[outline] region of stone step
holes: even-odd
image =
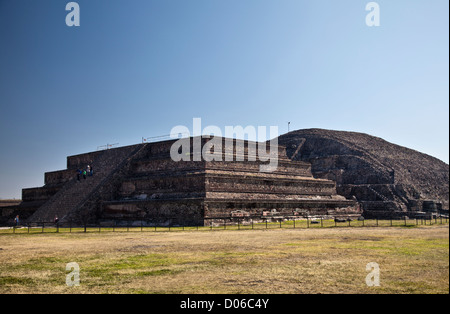
[[[102,183],[105,179],[115,171],[117,167],[138,148],[134,146],[117,149],[106,150],[98,154],[92,165],[94,172],[93,176],[86,176],[85,180],[82,175],[79,182],[76,177],[70,180],[46,203],[37,210],[28,220],[34,222],[48,221],[52,221],[56,215],[61,220],[72,211],[76,210]]]

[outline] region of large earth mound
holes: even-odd
[[[279,144],[286,146],[288,155],[291,159],[311,162],[313,175],[317,178],[324,178],[336,181],[338,193],[348,198],[356,198],[362,205],[365,217],[376,216],[411,216],[430,215],[443,212],[448,214],[449,202],[449,165],[438,159],[411,149],[390,143],[380,138],[361,133],[318,129],[305,129],[290,132],[279,137]]]

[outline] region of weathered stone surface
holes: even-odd
[[[35,208],[43,204],[43,201],[36,201],[32,207],[24,206],[21,205],[21,200],[0,200],[0,225],[14,225],[14,219],[18,214],[20,221],[24,221],[34,212]]]
[[[141,149],[142,145],[136,145],[119,148],[118,150],[107,150],[99,152],[85,154],[88,156],[78,155],[76,160],[89,160],[89,163],[82,165],[77,165],[84,169],[89,165],[93,165],[94,169],[94,176],[86,176],[86,179],[82,178],[79,181],[74,177],[62,184],[57,192],[52,196],[41,206],[37,209],[29,219],[34,222],[41,221],[52,221],[56,216],[62,221],[69,218],[74,213],[91,200],[95,198],[102,186],[104,186],[113,175],[122,168],[127,159]],[[49,187],[47,185],[40,189],[43,194]],[[91,160],[92,156],[96,156],[96,159]],[[68,156],[68,160],[73,159]],[[39,189],[34,189],[36,193]],[[42,196],[38,195],[37,199]],[[30,199],[26,201],[34,201]]]
[[[291,132],[279,137],[279,143],[286,146],[288,155],[291,159],[305,161],[311,163],[314,177],[329,179],[336,182],[338,193],[348,198],[354,197],[362,204],[366,218],[372,215],[382,216],[389,212],[397,215],[407,212],[424,212],[435,211],[440,208],[448,211],[449,203],[449,165],[431,156],[397,145],[388,142],[380,138],[361,133],[315,129],[306,129]]]
[[[244,145],[224,152],[222,156],[226,156],[228,161],[207,161],[203,159],[196,161],[173,161],[170,157],[170,150],[174,140],[112,149],[102,152],[95,152],[68,157],[68,169],[46,174],[46,186],[39,188],[25,189],[23,193],[27,195],[26,204],[38,200],[45,201],[29,220],[50,220],[57,215],[61,221],[68,220],[83,222],[89,221],[134,220],[158,221],[162,224],[202,224],[211,222],[213,217],[230,218],[241,216],[271,217],[266,214],[275,212],[282,216],[305,217],[311,215],[336,215],[359,216],[361,212],[358,202],[337,195],[335,182],[327,179],[317,179],[312,176],[310,163],[300,161],[291,161],[287,158],[285,146],[278,146],[278,167],[276,171],[268,173],[260,171],[261,162],[252,160],[252,154],[257,143],[246,141],[230,141]],[[94,165],[94,176],[78,184],[71,171],[79,167],[84,168],[87,164]],[[202,145],[209,141],[202,138]],[[194,156],[192,149],[187,155]]]

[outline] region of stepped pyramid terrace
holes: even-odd
[[[406,217],[434,217],[442,215],[448,216],[449,204],[449,165],[434,157],[409,148],[391,143],[381,138],[367,134],[355,132],[320,129],[305,129],[294,131],[279,137],[279,143],[285,146],[290,159],[311,163],[311,170],[314,177],[336,181],[337,193],[347,198],[356,198],[363,210],[364,218],[402,219]]]
[[[327,179],[317,179],[312,176],[310,163],[302,161],[293,161],[287,158],[285,146],[277,146],[277,166],[275,171],[269,172],[260,171],[264,162],[253,158],[257,142],[228,139],[233,143],[232,150],[220,151],[221,161],[206,159],[202,156],[196,156],[193,150],[195,138],[187,138],[190,149],[181,161],[174,161],[169,152],[177,140],[146,143],[86,153],[67,157],[67,169],[45,173],[45,186],[23,189],[21,209],[27,212],[28,222],[43,222],[52,221],[56,215],[61,222],[90,223],[132,222],[150,225],[204,225],[246,217],[254,219],[300,219],[313,216],[328,217],[343,216],[355,218],[361,216],[361,209],[356,200],[337,195],[335,182]],[[93,166],[94,174],[77,180],[77,169],[84,169],[88,165]],[[197,137],[204,149],[210,139]],[[220,138],[224,144],[226,139]]]

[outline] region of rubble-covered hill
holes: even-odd
[[[291,159],[306,161],[312,163],[312,170],[315,177],[331,179],[337,182],[338,192],[348,198],[356,197],[362,204],[365,212],[423,212],[435,211],[442,209],[448,210],[449,204],[449,165],[438,159],[411,149],[390,143],[380,138],[361,133],[318,129],[302,129],[285,134],[279,137],[279,144],[286,146],[288,155]]]

